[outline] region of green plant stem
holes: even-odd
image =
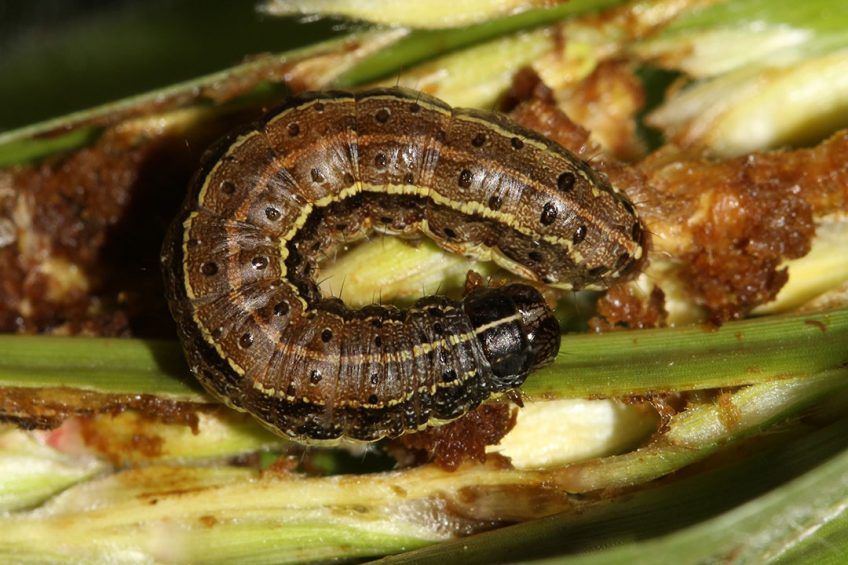
[[[566,336],[562,340],[559,356],[553,364],[533,374],[521,389],[529,396],[614,396],[670,390],[689,390],[726,387],[765,382],[818,372],[848,362],[848,308],[820,314],[797,314],[745,320],[726,324],[718,329],[701,326]]]
[[[458,29],[434,30],[418,30],[398,42],[391,49],[380,51],[339,76],[333,84],[338,87],[351,87],[379,79],[409,68],[422,61],[497,37],[554,23],[566,18],[594,11],[599,11],[620,4],[623,0],[572,0],[553,8],[532,10],[492,21]]]
[[[794,437],[787,433],[771,447],[752,456],[739,455],[723,467],[679,481],[673,482],[582,511],[564,513],[384,559],[382,564],[412,564],[447,563],[460,560],[464,563],[523,562],[555,556],[549,563],[717,563],[763,562],[771,558],[804,557],[803,563],[840,562],[835,556],[844,556],[848,540],[838,529],[848,518],[846,474],[848,470],[848,420],[843,419],[821,430]],[[814,523],[826,528],[834,545],[825,544],[807,528]]]
[[[827,313],[775,316],[729,323],[717,329],[694,327],[618,332],[599,335],[565,335],[562,340],[561,352],[553,364],[531,375],[521,390],[531,398],[618,396],[668,390],[687,390],[737,386],[807,375],[848,363],[848,308]],[[126,393],[155,394],[178,400],[196,401],[202,398],[191,380],[176,342],[132,339],[20,336],[0,335],[0,387],[72,387],[109,394]]]
[[[188,370],[177,342],[161,340],[0,335],[0,386],[45,388],[69,387],[107,394],[153,394],[177,400],[188,401],[204,400],[197,387],[189,378]]]

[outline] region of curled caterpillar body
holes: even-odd
[[[460,302],[439,296],[424,297],[408,310],[376,305],[353,311],[338,300],[322,298],[315,282],[318,256],[330,247],[361,238],[374,230],[404,237],[423,232],[446,250],[492,260],[525,277],[563,288],[602,288],[634,275],[645,257],[646,233],[630,202],[582,161],[554,143],[495,114],[451,107],[432,97],[402,89],[380,89],[360,93],[326,92],[297,96],[252,127],[227,139],[206,157],[164,242],[162,259],[168,299],[192,371],[204,387],[231,406],[249,412],[274,431],[302,442],[371,441],[455,419],[495,394],[519,387],[530,371],[552,360],[559,348],[559,325],[539,292],[525,284],[473,291]]]

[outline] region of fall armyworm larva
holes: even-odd
[[[396,88],[353,93],[323,92],[298,95],[251,127],[228,138],[208,154],[165,241],[162,258],[169,303],[193,373],[208,390],[234,408],[247,411],[281,435],[309,443],[331,443],[340,439],[372,441],[456,419],[493,395],[519,387],[530,371],[551,360],[559,350],[559,326],[539,292],[527,284],[473,290],[461,302],[437,295],[423,298],[408,310],[379,304],[353,311],[337,299],[322,298],[315,281],[318,258],[330,248],[365,237],[373,231],[407,237],[423,233],[449,251],[492,260],[521,276],[561,288],[603,288],[636,274],[645,256],[646,233],[629,200],[576,156],[542,136],[510,122],[499,114],[452,107],[423,93]]]

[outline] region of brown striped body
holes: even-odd
[[[329,92],[299,96],[255,126],[227,140],[207,158],[163,247],[163,266],[172,310],[193,372],[204,386],[232,406],[250,412],[276,432],[302,441],[375,440],[456,418],[494,394],[520,386],[529,371],[553,358],[559,347],[558,325],[538,292],[526,285],[474,291],[460,303],[443,297],[426,297],[409,310],[377,305],[354,312],[335,299],[321,299],[315,280],[318,257],[333,246],[359,239],[374,230],[404,236],[423,232],[447,250],[495,261],[522,276],[564,288],[603,288],[636,272],[645,255],[645,232],[629,201],[578,159],[557,145],[494,114],[457,108],[417,92],[389,88],[356,94]]]

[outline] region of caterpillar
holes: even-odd
[[[552,360],[559,350],[560,327],[539,291],[526,283],[473,290],[459,302],[443,296],[426,296],[407,309],[375,304],[355,311],[336,298],[323,298],[316,283],[318,258],[337,246],[361,239],[374,231],[408,238],[424,234],[448,251],[493,261],[522,277],[564,289],[603,288],[636,275],[646,255],[647,234],[630,201],[586,163],[557,144],[492,112],[454,108],[431,96],[399,87],[358,92],[313,92],[295,96],[257,122],[233,134],[206,153],[163,244],[162,264],[168,302],[192,372],[207,390],[233,408],[247,412],[278,434],[305,443],[333,443],[340,440],[373,441],[457,419],[490,397],[518,388],[532,370]]]

